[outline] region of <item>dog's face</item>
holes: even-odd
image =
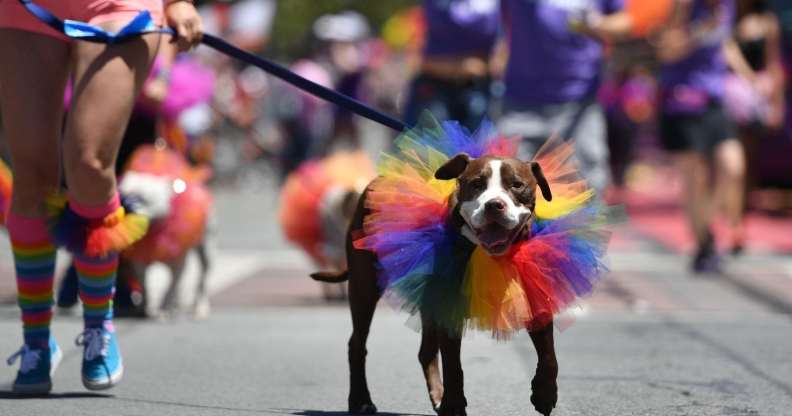
[[[458,179],[458,187],[449,204],[451,209],[457,210],[464,222],[461,228],[461,233],[492,255],[503,255],[524,232],[533,215],[536,202],[536,188],[539,187],[544,198],[549,201],[553,198],[550,189],[539,165],[535,162],[524,162],[516,159],[490,156],[473,159],[466,154],[458,154],[437,170],[434,176],[438,179]]]

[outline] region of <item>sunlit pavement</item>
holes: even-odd
[[[74,316],[57,316],[53,331],[67,355],[54,378],[54,393],[48,398],[16,399],[8,392],[16,368],[0,369],[0,415],[343,415],[346,408],[347,382],[346,343],[351,327],[347,306],[323,304],[319,287],[306,276],[313,269],[303,256],[284,243],[274,222],[276,196],[265,188],[242,193],[223,190],[216,195],[218,201],[212,278],[213,312],[207,321],[192,321],[187,315],[167,322],[119,320],[117,325],[125,361],[126,377],[116,389],[93,395],[81,386],[79,372],[81,352],[72,342],[81,325]],[[556,334],[560,367],[558,415],[792,415],[792,297],[786,292],[792,284],[792,259],[771,250],[758,250],[726,263],[727,277],[688,275],[688,258],[661,241],[639,223],[620,225],[612,243],[611,272],[595,294],[561,320],[566,329]],[[534,415],[528,399],[536,359],[529,338],[523,334],[508,343],[496,343],[483,333],[467,337],[462,348],[470,415]],[[368,377],[374,400],[383,414],[432,414],[417,360],[418,334],[404,324],[408,317],[383,304],[376,314],[369,343]],[[21,344],[18,311],[8,301],[13,299],[13,282],[6,257],[0,257],[0,298],[7,302],[0,310],[0,351],[12,354]],[[157,295],[165,285],[164,270],[155,270],[148,284]],[[188,304],[192,276],[188,276],[183,294]]]

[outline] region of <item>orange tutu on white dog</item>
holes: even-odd
[[[135,208],[151,218],[151,224],[148,232],[142,239],[123,252],[124,257],[134,261],[149,263],[157,261],[166,262],[177,258],[198,244],[202,239],[207,226],[212,204],[212,196],[205,184],[211,173],[207,168],[194,168],[178,153],[169,149],[146,145],[139,148],[135,151],[126,167],[119,186],[122,193],[129,198],[137,199]]]
[[[333,202],[343,198],[349,192],[361,192],[376,175],[373,164],[364,152],[339,152],[323,159],[307,161],[289,175],[281,191],[279,218],[283,232],[288,240],[304,249],[320,267],[338,266],[340,260],[344,255],[344,240],[347,224],[340,209]]]

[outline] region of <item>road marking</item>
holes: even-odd
[[[223,290],[261,270],[268,269],[309,270],[315,268],[302,252],[298,250],[233,250],[215,249],[210,251],[211,264],[207,283],[210,296]],[[149,298],[149,305],[159,305],[171,279],[169,270],[163,264],[154,264],[149,269],[146,281],[146,287]],[[179,300],[182,305],[190,305],[193,301],[199,273],[199,263],[194,253],[189,254],[186,265],[179,295]]]

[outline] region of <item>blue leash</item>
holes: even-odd
[[[244,51],[216,36],[203,34],[202,43],[222,53],[257,67],[270,74],[292,85],[368,119],[400,132],[409,128],[404,123],[392,117],[374,109],[355,99],[318,84],[300,76],[283,66],[263,58]],[[116,33],[112,33],[98,27],[82,22],[70,20],[62,20],[47,10],[29,0],[18,0],[30,13],[56,31],[74,39],[97,43],[111,44],[122,43],[145,34],[157,33],[175,36],[175,32],[169,28],[160,28],[155,25],[148,11],[142,11],[128,24]]]

